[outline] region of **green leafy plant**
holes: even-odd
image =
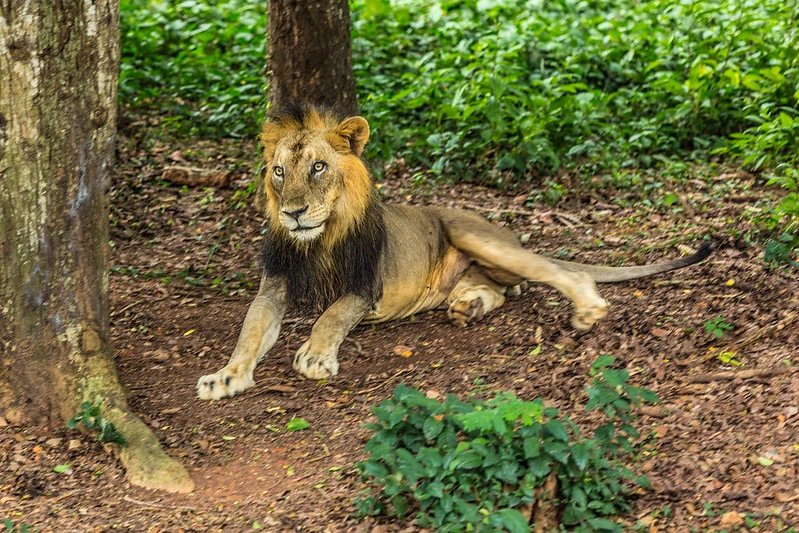
[[[80,411],[67,421],[67,427],[71,429],[77,428],[81,422],[87,428],[99,431],[98,438],[101,442],[114,443],[124,446],[128,444],[123,435],[117,431],[113,424],[105,419],[101,413],[102,400],[95,405],[88,402],[82,402]]]
[[[611,369],[614,357],[602,356],[592,366],[593,380],[586,390],[588,397],[586,409],[603,412],[607,421],[594,430],[592,437],[582,436],[576,424],[540,399],[524,401],[505,391],[485,401],[474,395],[465,402],[450,394],[443,402],[428,398],[420,391],[400,384],[391,398],[372,410],[377,421],[366,426],[374,432],[366,447],[368,458],[356,464],[367,487],[356,503],[360,516],[383,514],[404,517],[412,513],[419,525],[441,532],[470,531],[529,531],[527,520],[520,509],[534,501],[535,491],[554,470],[559,483],[558,503],[562,508],[561,523],[572,531],[622,531],[622,526],[608,518],[628,508],[626,479],[646,486],[646,477],[635,475],[621,463],[623,458],[636,450],[633,440],[639,436],[633,424],[633,404],[658,401],[654,392],[627,384],[629,376],[626,370]]]
[[[32,526],[23,523],[15,524],[11,519],[7,518],[3,520],[3,525],[6,531],[10,533],[27,533],[33,530]]]
[[[793,260],[790,253],[788,244],[794,241],[793,237],[784,234],[780,240],[772,240],[767,243],[764,249],[764,261],[771,264],[778,265],[787,265],[795,268],[799,268],[799,262]]]
[[[714,319],[709,320],[704,323],[704,327],[706,332],[712,334],[716,339],[723,337],[726,331],[731,331],[733,328],[733,326],[727,322],[723,317],[718,317]]]

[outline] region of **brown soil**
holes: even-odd
[[[198,401],[193,390],[198,377],[224,366],[259,278],[258,260],[262,223],[244,189],[253,180],[255,150],[198,144],[181,151],[160,144],[146,150],[129,141],[122,147],[112,186],[111,320],[118,367],[134,410],[153,428],[170,454],[183,462],[197,483],[195,493],[179,496],[138,489],[125,482],[122,468],[92,436],[75,430],[23,427],[0,417],[0,518],[46,531],[405,531],[418,531],[411,523],[356,521],[351,501],[361,488],[355,465],[370,434],[360,426],[371,417],[369,408],[387,398],[399,381],[426,390],[466,394],[479,379],[488,389],[509,390],[528,400],[539,396],[579,418],[590,363],[600,354],[611,354],[632,373],[634,383],[657,391],[665,407],[645,409],[637,423],[646,439],[643,452],[631,466],[648,475],[653,489],[641,490],[625,523],[639,531],[786,530],[799,524],[799,280],[796,269],[766,269],[760,248],[747,239],[754,226],[752,218],[772,193],[750,175],[704,169],[702,178],[678,182],[665,179],[646,196],[601,182],[571,192],[555,207],[529,200],[527,191],[502,192],[473,185],[417,187],[400,172],[380,184],[386,201],[457,206],[475,210],[529,238],[529,249],[597,263],[643,263],[676,256],[683,246],[696,247],[700,236],[711,235],[720,249],[702,265],[650,279],[599,287],[612,306],[609,317],[581,336],[569,327],[569,304],[549,287],[533,286],[478,324],[462,330],[448,323],[444,310],[353,331],[342,350],[340,375],[322,383],[299,378],[291,369],[291,356],[310,332],[311,317],[289,316],[279,341],[256,371],[257,385],[240,396],[213,403]],[[232,188],[177,187],[158,180],[164,167],[175,164],[231,171]],[[705,330],[705,323],[720,316],[734,328],[718,339]],[[284,430],[292,416],[308,420],[310,428],[296,433]],[[668,207],[656,201],[676,192],[678,202]],[[67,472],[55,473],[52,467],[69,464]]]

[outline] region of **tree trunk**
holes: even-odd
[[[165,455],[150,429],[129,410],[114,365],[110,343],[107,254],[108,246],[108,208],[106,188],[113,155],[119,51],[119,0],[64,0],[54,3],[49,0],[0,0],[0,411],[12,422],[61,426],[79,410],[81,402],[102,403],[101,412],[129,442],[118,450],[130,482],[141,486],[176,491],[191,491],[194,485],[181,465]]]
[[[350,30],[350,14],[347,0],[268,0],[268,37],[271,98],[273,106],[293,102],[327,106],[346,115],[358,115],[358,109],[351,55]]]

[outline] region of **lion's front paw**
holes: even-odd
[[[591,328],[595,322],[607,315],[609,305],[606,300],[599,298],[597,301],[588,306],[577,307],[572,318],[572,326],[579,331],[585,331]]]
[[[245,371],[240,368],[232,368],[226,367],[221,370],[213,374],[202,376],[198,381],[196,389],[199,398],[205,400],[216,400],[237,394],[254,385],[252,372]]]
[[[312,349],[309,341],[305,342],[301,348],[296,353],[293,363],[293,368],[300,374],[311,379],[321,379],[333,376],[338,373],[339,365],[336,353],[325,353]]]

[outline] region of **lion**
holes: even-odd
[[[334,377],[339,371],[338,352],[343,340],[356,325],[398,319],[444,306],[455,324],[468,325],[500,306],[524,281],[539,282],[552,286],[573,302],[572,326],[583,332],[608,313],[608,303],[597,291],[596,283],[625,281],[696,264],[710,255],[713,246],[706,242],[691,256],[656,264],[626,267],[592,266],[546,258],[524,249],[511,231],[494,225],[475,213],[454,209],[383,204],[361,156],[371,133],[367,120],[357,115],[342,120],[332,112],[312,107],[293,106],[273,115],[265,124],[260,138],[266,170],[264,181],[267,225],[262,254],[263,271],[259,291],[248,309],[237,344],[227,364],[218,372],[200,377],[196,388],[200,399],[215,400],[237,394],[254,385],[253,370],[277,340],[283,316],[289,308],[321,311],[308,338],[296,352],[292,368],[309,379]]]

